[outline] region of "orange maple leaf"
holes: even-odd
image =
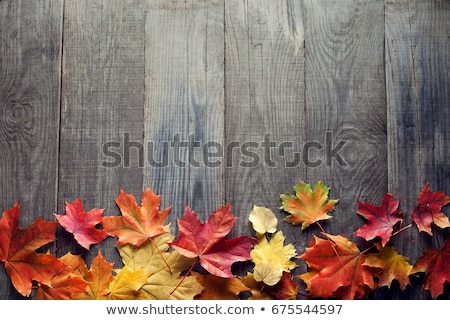
[[[68,253],[58,260],[62,261],[67,267],[60,273],[54,276],[51,281],[51,286],[41,284],[37,290],[35,300],[66,300],[71,299],[75,294],[85,292],[88,283],[79,272],[80,268],[85,268],[85,263],[81,256],[82,255],[73,255]]]
[[[66,215],[59,215],[55,214],[55,216],[64,229],[73,234],[76,241],[83,247],[88,250],[91,244],[99,244],[107,237],[107,233],[103,230],[95,228],[96,225],[101,223],[104,210],[95,208],[86,213],[85,212],[80,198],[78,198],[71,203],[66,203]]]
[[[132,194],[128,194],[121,189],[116,202],[123,216],[113,216],[103,217],[102,224],[105,231],[112,236],[118,237],[117,245],[120,246],[128,243],[136,246],[140,246],[146,241],[162,234],[167,233],[167,229],[163,225],[171,208],[167,208],[159,212],[160,200],[160,196],[154,194],[152,190],[148,188],[142,194],[142,199],[141,206],[137,205],[135,198]]]
[[[259,282],[254,279],[253,275],[254,274],[249,272],[246,276],[241,277],[242,283],[250,289],[251,295],[248,299],[249,300],[273,300],[274,298],[275,297],[266,290],[268,286],[262,282]]]
[[[298,282],[294,281],[292,275],[288,272],[283,272],[281,280],[274,286],[266,286],[265,289],[269,292],[278,300],[296,300],[298,292],[298,288],[299,284]]]
[[[56,222],[46,222],[40,217],[25,229],[19,227],[20,204],[16,203],[12,208],[4,211],[0,220],[0,261],[4,263],[5,269],[17,291],[24,296],[29,296],[31,293],[33,280],[50,286],[52,277],[56,274],[60,273],[66,266],[54,256],[50,254],[39,254],[35,250],[55,240],[55,233],[58,223]]]
[[[341,299],[361,299],[366,297],[369,292],[375,288],[372,269],[365,265],[366,256],[360,252],[356,245],[348,239],[342,236],[337,236],[326,234],[327,239],[322,239],[315,236],[310,243],[304,254],[301,255],[310,269],[310,271],[299,276],[306,284],[310,295],[317,297],[326,298],[335,297]]]
[[[379,252],[375,253],[368,253],[365,265],[378,268],[382,271],[374,275],[378,278],[378,287],[386,286],[390,287],[395,278],[403,291],[410,283],[409,276],[413,267],[407,262],[409,259],[401,255],[392,247],[386,246],[384,247],[379,244],[375,244]]]
[[[86,268],[78,268],[78,272],[80,272],[83,277],[88,283],[86,288],[86,292],[76,294],[72,297],[75,299],[92,300],[103,300],[107,297],[110,292],[109,285],[114,280],[114,276],[112,274],[114,263],[109,263],[103,256],[99,250],[97,255],[92,262],[89,270]]]
[[[195,300],[240,300],[238,295],[242,292],[251,290],[243,284],[241,280],[235,277],[233,278],[222,278],[209,274],[207,275],[197,275],[196,278],[199,283],[204,287],[204,289],[201,294],[195,297]]]
[[[323,181],[318,181],[314,187],[314,191],[312,191],[310,184],[301,181],[293,187],[297,195],[285,194],[280,195],[282,203],[281,209],[291,214],[284,219],[284,220],[294,225],[302,225],[302,231],[312,224],[321,220],[325,220],[333,217],[327,214],[332,212],[339,200],[329,200],[328,197],[329,189]]]

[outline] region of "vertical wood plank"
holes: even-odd
[[[0,1],[0,178],[0,211],[9,208],[16,202],[20,202],[21,206],[20,226],[25,228],[39,216],[52,220],[56,207],[57,167],[59,116],[60,82],[62,27],[62,8],[61,1],[46,1],[39,2],[19,1]],[[4,272],[4,268],[0,268],[0,299],[18,299],[9,279]]]
[[[170,217],[174,233],[177,228],[176,219],[182,216],[186,205],[190,206],[203,221],[215,210],[225,204],[223,200],[223,169],[220,163],[222,158],[220,149],[223,145],[224,101],[224,77],[223,0],[207,1],[193,0],[180,2],[155,1],[149,6],[146,17],[146,70],[145,139],[146,153],[148,158],[144,183],[162,195],[162,207],[172,206]]]
[[[442,190],[450,194],[450,153],[449,149],[450,131],[448,125],[450,121],[450,76],[448,72],[450,65],[450,6],[449,2],[423,1],[393,1],[386,1],[386,72],[387,100],[389,120],[388,124],[389,174],[389,190],[413,202],[404,207],[409,217],[419,192],[428,181],[432,192]],[[431,246],[438,247],[443,244],[444,237],[450,234],[448,230],[434,230],[435,237],[430,237],[422,232],[419,236],[415,226],[406,232],[407,236],[413,239],[414,243],[406,240],[402,242],[402,253],[410,257],[413,263],[422,253],[422,248]],[[448,208],[444,208],[444,212],[449,213]]]
[[[143,184],[143,165],[144,65],[144,13],[137,1],[79,1],[67,0],[65,5],[64,30],[63,73],[60,150],[60,164],[58,210],[61,215],[65,212],[64,201],[71,202],[80,196],[86,211],[95,207],[106,209],[104,215],[118,215],[119,211],[115,203],[120,190],[135,194],[139,203]],[[120,261],[114,247],[115,241],[110,238],[102,245],[102,253],[111,261]],[[81,247],[70,243],[64,247],[71,246],[72,252],[80,252]],[[96,256],[97,250],[92,246],[90,254]]]
[[[324,223],[327,231],[336,234],[343,234],[352,239],[357,240],[353,232],[365,222],[357,216],[357,200],[379,203],[387,188],[386,117],[384,78],[384,5],[382,1],[318,1],[306,0],[305,7],[306,25],[305,29],[306,49],[306,79],[307,137],[308,141],[317,141],[322,145],[322,149],[312,149],[309,155],[311,162],[307,169],[307,182],[314,183],[322,178],[331,189],[329,197],[341,199],[333,214],[334,218]]]
[[[234,211],[240,218],[234,234],[254,235],[254,231],[249,227],[248,216],[254,205],[270,207],[280,220],[286,216],[278,209],[280,205],[279,193],[291,192],[293,185],[306,174],[300,155],[304,137],[305,123],[304,110],[304,44],[302,7],[300,1],[246,1],[228,0],[226,4],[225,19],[226,31],[226,88],[225,93],[226,117],[225,136],[226,140],[225,187],[226,200],[234,203]],[[279,223],[291,243],[295,240],[298,230],[285,223]]]

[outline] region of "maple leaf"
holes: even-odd
[[[283,274],[283,270],[287,272],[295,268],[298,265],[290,259],[296,257],[296,252],[295,248],[292,244],[284,245],[285,238],[282,231],[278,231],[273,235],[269,241],[263,236],[250,252],[251,259],[255,264],[253,272],[255,281],[261,281],[270,286],[272,286],[279,282]]]
[[[247,275],[241,278],[243,284],[250,289],[251,295],[252,296],[247,299],[250,300],[272,300],[275,298],[266,290],[268,286],[263,283],[264,282],[259,282],[255,280],[252,273],[247,273]]]
[[[194,276],[180,276],[182,272],[187,270],[194,260],[181,255],[176,250],[168,251],[169,247],[168,242],[174,239],[173,235],[167,233],[154,238],[153,243],[145,242],[142,246],[138,247],[129,244],[118,247],[120,255],[124,264],[132,271],[141,270],[149,274],[147,279],[141,290],[145,292],[150,299],[166,300],[191,299],[202,292],[203,287]]]
[[[267,208],[254,205],[254,206],[249,216],[249,220],[252,224],[253,229],[260,234],[271,233],[275,233],[277,229],[278,225],[278,221],[275,215],[271,210]]]
[[[103,230],[95,228],[95,226],[101,223],[104,210],[95,208],[86,213],[84,210],[81,199],[78,198],[71,203],[66,202],[66,215],[61,215],[55,214],[56,218],[63,228],[74,235],[75,240],[83,247],[88,250],[91,244],[99,244],[107,237],[107,233]]]
[[[142,194],[141,206],[138,206],[134,196],[121,190],[116,202],[123,216],[113,216],[103,217],[102,222],[105,232],[112,236],[118,237],[117,245],[119,246],[128,243],[138,246],[142,245],[146,241],[167,232],[167,230],[163,225],[171,208],[167,208],[159,212],[160,200],[160,196],[154,194],[152,190],[147,188]]]
[[[432,248],[425,248],[422,256],[418,258],[410,274],[423,273],[426,275],[423,281],[422,289],[430,291],[432,298],[436,298],[443,293],[445,281],[446,282],[450,283],[450,235],[446,239],[444,246],[438,249]]]
[[[244,285],[240,279],[236,277],[230,278],[222,278],[209,274],[207,275],[198,275],[197,279],[204,288],[201,294],[195,297],[195,300],[239,300],[238,294],[251,290]]]
[[[413,210],[410,219],[415,222],[418,228],[419,232],[422,231],[426,232],[430,235],[432,235],[432,231],[431,226],[432,223],[441,228],[445,228],[450,227],[450,223],[448,218],[441,210],[442,206],[444,206],[450,203],[450,196],[446,195],[443,191],[431,192],[429,188],[428,182],[421,191],[418,197],[418,204]]]
[[[126,265],[123,268],[119,270],[114,278],[109,285],[109,292],[107,296],[107,300],[129,300],[131,299],[138,300],[149,299],[148,295],[143,291],[141,289],[146,282],[150,274],[141,269],[131,271]]]
[[[69,253],[58,259],[66,265],[65,269],[60,273],[54,276],[51,280],[51,286],[40,284],[36,293],[35,300],[65,300],[72,299],[73,296],[78,293],[82,293],[86,291],[87,282],[78,271],[80,267],[86,268],[84,261],[80,255],[73,255]]]
[[[25,229],[19,227],[20,204],[16,203],[13,207],[4,211],[0,220],[0,261],[4,263],[5,269],[17,291],[24,296],[30,296],[32,288],[32,281],[35,280],[43,284],[50,286],[52,277],[56,274],[60,273],[66,266],[54,256],[50,254],[41,254],[34,251],[55,240],[55,233],[58,223],[56,222],[46,222],[40,217]]]
[[[205,223],[201,223],[197,215],[188,207],[186,207],[184,214],[178,222],[180,233],[179,238],[175,241],[170,243],[170,246],[177,250],[181,254],[190,258],[198,258],[200,265],[204,267],[210,273],[220,277],[232,278],[231,266],[234,262],[241,261],[245,261],[250,259],[250,251],[257,240],[246,236],[237,238],[225,239],[225,237],[231,230],[236,219],[231,212],[231,204],[228,204],[213,212]]]
[[[380,287],[385,286],[390,287],[393,280],[396,279],[399,283],[403,291],[410,282],[409,276],[413,266],[407,262],[409,259],[401,255],[392,247],[386,246],[384,247],[378,244],[375,245],[379,252],[368,254],[365,263],[365,265],[372,267],[380,268],[381,272],[376,274]]]
[[[369,292],[375,288],[372,269],[365,265],[366,256],[360,252],[356,245],[348,239],[342,236],[337,236],[326,234],[327,239],[321,239],[314,235],[304,254],[301,255],[310,269],[310,271],[299,276],[307,285],[307,289],[312,296],[326,298],[334,297],[342,299],[358,299],[365,298]]]
[[[376,206],[370,203],[358,201],[358,214],[359,214],[368,220],[368,222],[360,228],[353,233],[367,240],[371,240],[379,236],[381,239],[381,243],[384,247],[390,239],[395,225],[402,220],[403,213],[398,211],[399,201],[395,200],[391,195],[385,194],[382,200],[381,206]]]
[[[288,272],[283,272],[281,279],[275,286],[270,287],[270,286],[264,289],[271,293],[277,300],[297,300],[298,289],[299,283],[294,281],[290,273]]]
[[[73,299],[96,300],[105,300],[110,292],[109,285],[114,279],[112,274],[114,263],[109,263],[103,256],[99,250],[96,257],[94,258],[88,271],[87,268],[78,268],[78,270],[83,276],[83,277],[88,283],[86,290],[86,292],[73,295]]]
[[[297,195],[286,194],[280,195],[282,203],[281,209],[291,214],[284,219],[284,220],[294,225],[302,225],[302,231],[312,224],[321,220],[325,220],[333,217],[327,214],[332,212],[339,200],[328,200],[329,189],[321,179],[314,185],[314,191],[312,191],[310,184],[301,181],[293,187]]]

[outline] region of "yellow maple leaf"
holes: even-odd
[[[272,236],[269,242],[266,237],[260,238],[260,241],[256,244],[251,252],[250,251],[251,258],[255,265],[253,272],[255,281],[261,281],[270,286],[272,286],[279,282],[282,276],[284,271],[288,272],[296,267],[298,265],[290,259],[296,257],[296,252],[295,248],[292,244],[284,245],[285,236],[281,230],[272,235]]]
[[[147,294],[149,299],[168,300],[179,300],[192,299],[203,291],[203,287],[197,280],[195,276],[181,276],[181,272],[186,271],[192,264],[195,260],[183,256],[176,251],[167,251],[169,247],[167,242],[172,241],[175,237],[167,233],[154,238],[152,242],[146,242],[138,248],[129,244],[118,247],[119,252],[125,265],[133,271],[138,270],[142,270],[150,275],[141,289]]]
[[[275,233],[277,229],[278,225],[278,221],[274,213],[268,208],[254,205],[249,217],[249,220],[252,224],[253,229],[260,234],[271,233]]]
[[[126,265],[123,268],[119,270],[113,281],[109,285],[109,289],[110,291],[107,297],[108,300],[112,300],[149,299],[146,293],[140,290],[147,280],[149,276],[144,270],[140,269],[132,271]]]
[[[364,264],[371,267],[381,268],[381,272],[377,275],[379,284],[380,287],[385,286],[389,287],[394,279],[398,281],[403,291],[410,282],[409,275],[413,267],[407,262],[409,259],[395,251],[393,247],[388,246],[384,247],[378,243],[376,246],[379,252],[368,254]]]

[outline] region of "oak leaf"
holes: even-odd
[[[409,276],[413,266],[408,263],[409,259],[401,255],[392,247],[386,246],[384,247],[379,244],[375,244],[379,252],[368,254],[365,263],[367,266],[379,268],[381,271],[375,275],[378,279],[378,287],[386,286],[390,288],[393,280],[396,279],[399,283],[403,291],[410,282]]]
[[[33,280],[46,285],[51,286],[51,280],[54,275],[60,273],[65,267],[64,263],[58,260],[54,255],[48,254],[41,254],[34,251],[55,240],[55,233],[58,223],[43,221],[41,216],[25,229],[19,227],[20,206],[17,202],[13,207],[4,211],[0,220],[0,261],[4,263],[5,269],[17,291],[24,296],[29,296],[31,293]]]
[[[184,214],[178,222],[180,233],[179,238],[175,241],[170,243],[170,246],[177,250],[181,254],[190,258],[198,258],[200,265],[206,269],[210,273],[220,277],[232,278],[231,266],[234,262],[241,261],[245,261],[250,259],[250,251],[257,240],[246,236],[242,236],[237,238],[225,239],[225,237],[231,230],[236,219],[231,212],[231,204],[228,204],[213,212],[205,223],[201,223],[198,217],[193,210],[186,206]]]
[[[249,216],[249,220],[252,224],[253,229],[260,234],[271,233],[275,233],[277,229],[278,225],[278,221],[274,213],[270,209],[263,207],[254,205],[252,210]]]
[[[422,231],[427,232],[430,236],[432,233],[431,224],[435,224],[437,226],[441,228],[445,228],[450,227],[450,223],[448,218],[441,210],[442,207],[450,203],[450,196],[446,195],[443,191],[431,192],[429,188],[428,182],[421,191],[418,197],[418,204],[413,210],[411,216],[411,220],[415,222],[418,228],[419,232]]]
[[[142,245],[146,241],[167,232],[167,230],[163,225],[171,208],[167,208],[159,212],[160,200],[160,196],[154,194],[151,189],[147,188],[142,194],[141,207],[137,204],[134,196],[121,190],[116,202],[123,216],[113,216],[103,217],[102,224],[105,231],[110,235],[118,238],[117,245],[119,246],[128,243],[138,246]]]
[[[85,263],[81,256],[82,255],[73,255],[69,253],[58,259],[66,265],[65,269],[60,273],[54,276],[51,280],[51,287],[40,283],[35,298],[37,300],[67,300],[72,299],[74,295],[85,292],[88,284],[79,271],[81,268],[85,269]]]
[[[436,298],[443,293],[445,282],[450,283],[450,236],[447,236],[445,243],[440,249],[432,248],[425,248],[422,256],[418,258],[410,274],[420,273],[424,273],[425,275],[422,286],[423,290],[429,290],[431,294],[432,298]]]
[[[281,209],[291,214],[284,219],[284,220],[294,225],[302,225],[302,231],[312,224],[321,220],[325,220],[333,217],[327,214],[332,212],[339,200],[334,200],[328,199],[329,189],[322,180],[319,180],[314,187],[314,192],[311,188],[310,184],[301,181],[294,186],[295,195],[285,194],[280,195],[282,203]]]
[[[372,269],[365,265],[366,256],[360,252],[356,245],[348,239],[342,236],[336,236],[328,234],[324,234],[327,239],[322,239],[316,236],[314,236],[305,252],[301,257],[307,264],[310,269],[310,271],[299,276],[306,284],[310,295],[315,297],[328,298],[333,297],[341,299],[359,299],[366,298],[369,292],[375,288]]]
[[[253,272],[255,281],[261,281],[270,286],[277,284],[280,280],[284,271],[288,272],[298,266],[292,259],[296,256],[296,252],[295,247],[291,244],[284,245],[285,236],[284,236],[282,231],[277,231],[271,238],[269,242],[266,237],[262,237],[250,252],[251,259],[255,264]]]
[[[369,221],[353,233],[367,240],[372,240],[378,236],[381,238],[381,243],[384,247],[392,235],[394,226],[402,220],[403,213],[398,211],[399,201],[395,200],[391,195],[385,194],[382,200],[381,206],[376,206],[370,203],[358,201],[358,209],[357,213],[367,219]]]
[[[76,241],[83,247],[88,250],[91,244],[99,244],[107,237],[107,233],[103,230],[95,228],[95,226],[101,223],[104,210],[95,208],[86,213],[84,210],[81,199],[79,197],[71,203],[66,202],[66,215],[61,215],[55,214],[56,218],[65,230],[73,234]]]
[[[219,277],[209,274],[205,275],[198,275],[197,279],[204,288],[201,294],[195,297],[195,300],[238,300],[240,299],[238,295],[243,292],[251,290],[243,284],[241,280],[236,277],[230,278],[225,278]]]

